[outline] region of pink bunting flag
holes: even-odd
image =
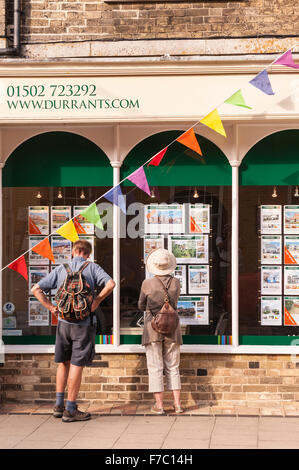
[[[145,192],[150,196],[151,195],[150,191],[146,177],[143,166],[142,166],[134,172],[129,176],[128,175],[128,179],[132,182],[139,188]]]
[[[167,146],[166,148],[162,150],[150,161],[148,165],[158,166],[162,160],[168,148]]]
[[[296,68],[294,69],[299,69],[299,64],[295,64],[293,58],[291,49],[287,51],[281,56],[272,64],[277,65],[283,65],[289,67]]]

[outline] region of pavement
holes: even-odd
[[[27,405],[5,405],[0,407],[0,449],[108,449],[112,450],[121,449],[186,449],[190,450],[195,449],[299,449],[299,416],[277,416],[253,415],[248,407],[248,415],[208,414],[197,408],[198,414],[192,414],[187,411],[185,415],[174,415],[170,409],[168,414],[161,416],[147,414],[147,409],[142,413],[122,413],[116,413],[107,412],[107,408],[99,406],[93,410],[87,405],[82,404],[78,407],[83,410],[88,408],[92,413],[92,419],[84,422],[65,423],[60,419],[54,418],[51,413],[52,405],[31,407]]]

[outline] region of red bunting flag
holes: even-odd
[[[150,161],[148,165],[158,166],[162,160],[165,154],[168,149],[168,147],[167,147],[161,151]]]
[[[183,134],[178,138],[176,140],[185,146],[189,147],[190,148],[201,155],[202,157],[202,152],[195,135],[193,128],[191,128]]]
[[[19,273],[20,274],[28,281],[28,275],[26,262],[24,256],[22,256],[7,266],[7,267]]]

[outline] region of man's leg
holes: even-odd
[[[67,384],[70,366],[70,361],[68,361],[59,363],[58,364],[56,376],[56,393],[64,393]]]
[[[71,364],[69,369],[67,386],[68,384],[68,401],[75,402],[76,402],[80,387],[82,378],[83,367]]]

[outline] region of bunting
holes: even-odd
[[[75,242],[80,239],[79,238],[78,234],[75,228],[74,224],[72,220],[69,220],[69,221],[56,230],[56,233],[69,240],[72,242]]]
[[[147,180],[143,166],[142,166],[127,177],[132,182],[139,188],[150,196],[151,195]]]
[[[160,162],[161,162],[165,154],[168,149],[168,147],[166,147],[166,148],[162,150],[155,156],[154,157],[148,164],[148,166],[151,165],[155,166],[159,166]]]
[[[299,69],[299,64],[295,64],[293,58],[291,49],[287,51],[274,62],[273,65],[282,65],[293,68],[298,69]]]
[[[187,131],[175,140],[179,142],[185,146],[193,150],[198,153],[202,156],[202,152],[195,135],[194,129],[192,128],[188,130]]]
[[[229,104],[236,106],[243,107],[248,109],[252,109],[250,106],[246,105],[241,89],[240,89],[232,95],[226,100],[223,102]]]
[[[28,281],[28,274],[26,262],[24,257],[22,254],[22,256],[8,265],[8,269],[9,268],[19,273],[20,274]]]
[[[116,205],[119,206],[123,213],[126,214],[126,206],[124,197],[121,190],[120,185],[118,185],[114,187],[105,194],[104,197],[111,202]]]
[[[80,214],[85,219],[89,222],[92,223],[101,230],[103,230],[103,228],[102,221],[97,208],[96,203],[92,203],[92,204],[82,211]]]
[[[51,262],[55,263],[55,261],[53,253],[51,248],[50,243],[48,238],[46,238],[40,242],[31,249],[41,256],[46,258],[50,260]]]
[[[269,79],[268,74],[266,69],[265,69],[261,72],[249,82],[249,83],[268,95],[274,95],[275,93],[273,92],[271,84]]]
[[[226,133],[223,126],[217,109],[214,109],[213,111],[203,118],[200,122],[205,125],[209,127],[215,131],[219,133],[225,137],[227,137]]]
[[[76,230],[78,234],[82,234],[82,235],[86,234],[86,232],[78,220],[76,216],[73,220],[74,225]]]

